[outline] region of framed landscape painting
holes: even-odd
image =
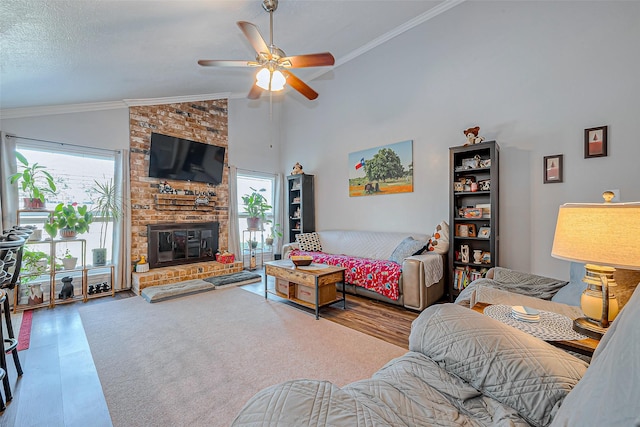
[[[412,140],[400,142],[355,152],[349,154],[348,162],[349,166],[349,196],[352,197],[413,192],[413,177]]]
[[[603,157],[607,156],[607,126],[594,127],[596,128],[585,129],[584,142],[584,158]]]

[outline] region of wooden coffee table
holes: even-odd
[[[579,340],[546,341],[550,344],[562,349],[571,351],[588,356],[592,356],[599,342],[600,341],[590,338]],[[483,303],[476,303],[472,309],[480,313],[484,314],[484,309],[491,304]]]
[[[346,309],[346,303],[345,286],[342,286],[342,298],[338,298],[334,291],[337,283],[344,283],[344,276],[345,268],[321,264],[312,264],[306,267],[296,267],[291,260],[280,260],[265,263],[265,275],[264,279],[265,291],[265,300],[269,293],[303,306],[314,309],[316,318],[319,319],[319,311],[320,307],[332,304],[336,302],[343,301],[343,309]],[[288,282],[291,287],[288,293],[279,292],[276,288],[268,288],[268,276],[274,277],[276,281],[280,279]],[[299,291],[311,292],[315,292],[315,301],[311,302],[299,298]],[[331,292],[323,292],[323,287],[333,286],[334,288]],[[323,293],[330,295],[329,299],[323,297]]]

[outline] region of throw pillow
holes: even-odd
[[[446,254],[449,249],[449,226],[444,220],[441,223],[437,225],[435,230],[429,242],[427,250],[433,252],[440,254]]]
[[[296,241],[299,245],[300,250],[304,251],[313,252],[322,252],[322,247],[318,235],[315,231],[310,233],[302,233],[296,235]]]
[[[389,260],[397,263],[402,264],[403,260],[408,257],[411,256],[425,246],[425,242],[413,239],[413,237],[408,237],[401,241],[399,245],[395,248],[390,257]]]

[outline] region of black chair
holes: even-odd
[[[0,334],[4,326],[6,328],[8,337],[3,340],[4,351],[0,351],[0,369],[4,370],[5,374],[2,380],[5,392],[5,399],[8,403],[12,398],[6,360],[6,353],[12,353],[14,363],[18,376],[23,376],[23,371],[20,362],[17,349],[18,342],[13,330],[11,318],[11,311],[9,299],[7,293],[7,289],[15,289],[20,273],[22,261],[22,251],[28,235],[18,230],[10,230],[0,236],[0,259],[3,263],[2,268],[2,274],[0,277],[0,306],[4,314],[4,325],[0,322]]]

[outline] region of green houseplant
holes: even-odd
[[[280,224],[276,224],[271,227],[270,226],[270,231],[269,235],[265,238],[265,244],[269,246],[273,246],[274,240],[276,236],[281,238],[283,235],[281,231],[280,230]]]
[[[25,209],[43,209],[45,205],[45,196],[48,194],[54,195],[57,189],[53,179],[50,173],[46,171],[46,167],[35,163],[31,164],[20,152],[15,152],[16,157],[22,170],[11,176],[10,181],[12,184],[18,182],[23,191],[28,195],[23,200]]]
[[[46,272],[49,261],[49,255],[42,251],[32,250],[25,246],[23,250],[22,259],[22,269],[20,275],[20,282],[22,285],[26,285],[26,290],[28,297],[28,305],[35,305],[43,303],[43,291],[40,283],[31,283],[38,279],[42,275]]]
[[[94,196],[92,214],[101,218],[99,248],[92,249],[93,261],[93,266],[101,266],[106,265],[107,253],[106,243],[108,226],[111,220],[117,221],[121,217],[122,211],[122,202],[116,198],[116,189],[112,178],[103,182],[94,181],[94,186],[90,189]]]
[[[253,230],[257,230],[261,228],[261,223],[266,224],[272,222],[266,218],[266,213],[273,207],[268,204],[267,200],[262,193],[267,190],[263,188],[258,190],[250,186],[252,193],[246,194],[242,196],[244,207],[244,211],[248,216],[247,221],[248,229]]]
[[[44,229],[53,239],[59,230],[62,238],[74,238],[78,234],[82,234],[89,231],[89,225],[93,220],[93,214],[88,211],[88,207],[84,205],[76,207],[77,203],[69,204],[59,203],[54,210],[49,216],[49,223],[44,225]]]

